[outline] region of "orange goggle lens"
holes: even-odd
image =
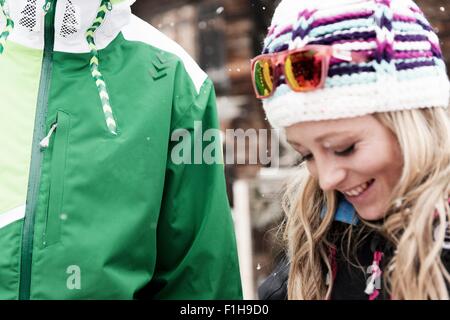
[[[291,54],[286,58],[285,65],[285,71],[286,81],[294,91],[300,92],[305,91],[309,91],[317,88],[322,81],[323,63],[324,57],[314,50],[309,50]]]

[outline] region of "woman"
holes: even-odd
[[[267,117],[274,127],[285,129],[287,139],[303,159],[298,178],[287,191],[285,199],[286,222],[283,226],[287,249],[287,258],[260,288],[260,297],[267,299],[450,299],[448,290],[450,258],[449,231],[450,154],[449,83],[437,37],[418,6],[410,0],[330,1],[283,0],[277,8],[265,42],[263,55],[256,57],[252,62],[253,77],[256,94],[262,100]]]

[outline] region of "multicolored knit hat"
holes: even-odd
[[[262,101],[269,122],[276,128],[287,127],[299,122],[325,120],[360,116],[378,112],[394,111],[430,107],[448,107],[450,86],[438,38],[419,7],[412,0],[283,0],[276,9],[269,31],[264,43],[263,53],[270,53],[300,48],[308,44],[333,45],[345,50],[361,52],[367,55],[367,61],[363,63],[347,62],[331,62],[324,87],[311,92],[293,92],[281,77],[273,96]]]

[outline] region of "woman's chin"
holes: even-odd
[[[376,206],[365,207],[363,208],[357,208],[355,205],[355,210],[356,210],[359,217],[364,220],[369,221],[376,221],[382,219],[384,216],[384,212],[380,208],[376,208]]]

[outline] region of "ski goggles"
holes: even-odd
[[[284,77],[286,83],[294,92],[305,92],[315,90],[323,87],[327,76],[331,58],[341,61],[361,63],[367,60],[367,56],[362,53],[343,50],[330,45],[307,45],[302,48],[274,53],[260,55],[251,60],[252,72],[252,80],[255,93],[258,99],[265,99],[271,97],[274,93],[281,77]]]

